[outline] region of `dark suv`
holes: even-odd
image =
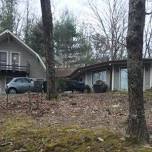
[[[68,91],[72,91],[73,92],[74,91],[85,92],[89,93],[91,91],[89,86],[87,85],[85,85],[85,83],[80,81],[74,80],[63,80],[58,84],[57,91],[59,92]]]

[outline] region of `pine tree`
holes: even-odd
[[[0,32],[2,32],[7,29],[11,31],[11,32],[15,32],[13,31],[17,28],[15,27],[16,25],[15,26],[16,18],[16,9],[17,1],[15,0],[2,0],[0,1],[1,5],[1,7],[0,11],[1,9],[0,24]]]

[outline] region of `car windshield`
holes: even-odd
[[[15,82],[16,80],[16,78],[14,78],[9,82]]]
[[[14,78],[9,82],[19,82],[30,83],[32,81],[30,79],[26,78]]]

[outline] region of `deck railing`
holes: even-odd
[[[13,72],[18,71],[29,73],[30,71],[30,65],[23,66],[13,65],[15,64],[11,65],[0,64],[0,71],[15,71]]]

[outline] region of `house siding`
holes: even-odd
[[[150,89],[150,64],[145,64],[144,67],[144,82],[143,80],[144,84],[143,87],[144,85],[144,90]]]
[[[45,70],[42,66],[40,62],[37,57],[33,54],[26,48],[25,48],[18,43],[14,40],[8,41],[6,40],[4,40],[0,42],[0,51],[7,51],[8,53],[8,63],[10,66],[11,62],[11,53],[16,52],[20,54],[20,66],[27,66],[29,63],[30,67],[30,72],[29,77],[36,78],[45,79]]]
[[[110,70],[107,69],[106,72],[106,83],[108,86],[109,89],[110,87]]]
[[[144,64],[143,69],[143,90],[145,90],[150,89],[152,84],[151,83],[152,79],[151,81],[152,77],[149,75],[152,74],[152,65],[150,64]],[[116,65],[112,68],[114,68],[113,73],[113,86],[112,90],[121,90],[120,83],[121,79],[120,78],[120,72],[121,70],[119,69],[124,68],[124,67],[120,65]]]
[[[0,75],[0,93],[5,93],[5,89],[6,81],[6,76],[4,75]]]
[[[85,84],[90,86],[91,89],[92,87],[92,72],[88,72],[86,73],[85,74]]]
[[[152,63],[150,63],[150,88],[152,88]]]
[[[112,68],[114,68],[113,73],[114,71],[114,85],[113,83],[114,87],[113,85],[113,90],[119,90],[120,89],[119,85],[120,77],[119,69],[120,67],[116,65]]]
[[[85,75],[84,81],[86,85],[89,85],[92,90],[93,88],[93,74],[97,72],[91,71],[93,72],[86,72]],[[110,87],[110,70],[106,69],[102,70],[103,69],[99,70],[98,71],[98,72],[103,71],[105,70],[106,72],[106,83],[108,86],[109,89]]]
[[[106,82],[111,91],[118,90],[128,90],[128,81],[127,66],[127,60],[118,60],[116,61],[103,62],[101,63],[91,65],[81,68],[77,69],[77,71],[81,71],[81,74],[74,77],[74,75],[72,75],[74,79],[80,76],[85,76],[84,79],[85,79],[84,82],[91,87],[92,87],[93,84],[92,83],[93,74],[96,73],[106,70]],[[146,90],[152,88],[152,59],[143,59],[143,90]],[[99,76],[95,75],[95,80],[99,78],[97,77]],[[126,74],[122,73],[126,71]],[[123,83],[121,83],[121,79],[122,81]],[[124,83],[125,81],[127,83]]]

